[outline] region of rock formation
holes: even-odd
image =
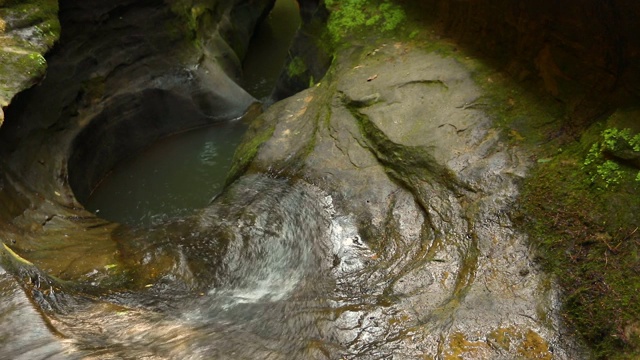
[[[299,1],[305,23],[293,47],[290,64],[300,60],[306,67],[297,78],[285,69],[274,95],[279,100],[260,116],[254,99],[238,85],[241,62],[254,27],[273,5],[273,1],[132,0],[59,1],[62,34],[46,68],[42,56],[58,38],[57,6],[34,7],[37,21],[3,14],[0,29],[4,31],[1,105],[8,111],[0,132],[0,283],[17,306],[0,311],[30,319],[36,337],[0,333],[12,345],[0,344],[7,354],[19,355],[34,346],[38,357],[264,358],[393,359],[425,358],[506,359],[512,358],[575,359],[590,355],[560,316],[560,290],[535,261],[527,235],[513,222],[520,188],[534,160],[490,108],[487,86],[476,76],[485,64],[471,56],[448,56],[407,35],[377,30],[346,38],[348,44],[332,48],[323,27],[328,15],[321,1]],[[424,21],[424,12],[431,12],[431,22],[461,43],[505,53],[498,66],[520,81],[533,81],[570,111],[565,125],[580,129],[638,95],[637,45],[630,39],[637,27],[629,14],[640,13],[630,1],[589,2],[566,7],[505,1],[432,1],[408,3]],[[244,116],[252,121],[244,141],[238,149],[225,193],[194,215],[146,228],[135,228],[103,220],[82,208],[82,201],[118,161],[156,140],[177,131]],[[57,341],[47,329],[54,329],[68,341]],[[23,62],[27,66],[14,76],[6,75]],[[594,22],[575,21],[583,15]]]

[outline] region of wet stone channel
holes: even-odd
[[[196,10],[180,1],[95,0],[88,2],[60,1],[63,37],[49,60],[49,75],[42,83],[14,99],[0,133],[0,223],[0,326],[0,355],[20,359],[440,359],[581,358],[581,349],[563,330],[554,283],[534,265],[525,236],[516,230],[509,215],[529,163],[517,148],[507,146],[483,109],[465,106],[483,95],[466,64],[398,42],[382,41],[372,53],[362,43],[337,52],[330,73],[314,86],[273,104],[258,117],[253,113],[258,99],[269,102],[268,83],[274,74],[248,75],[261,64],[242,60],[244,54],[257,61],[267,57],[252,51],[249,39],[275,3],[269,0],[202,2]],[[286,15],[298,1],[278,0],[274,12],[287,2]],[[174,29],[189,18],[182,37]],[[180,181],[177,195],[169,187],[174,178]],[[134,197],[149,189],[151,200]]]
[[[246,130],[246,124],[239,118],[202,129],[195,129],[171,136],[155,143],[143,151],[116,165],[91,193],[87,199],[79,199],[86,209],[107,220],[132,225],[148,225],[162,222],[169,218],[187,215],[195,209],[203,208],[222,190],[235,150]],[[241,82],[244,88],[255,97],[270,104],[269,97],[281,72],[293,37],[300,24],[300,15],[295,0],[278,0],[263,22],[256,28],[243,63],[243,78]]]

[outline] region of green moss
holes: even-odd
[[[307,71],[307,67],[304,61],[301,57],[296,57],[292,59],[287,68],[288,75],[292,78],[297,77],[302,75]]]
[[[507,130],[512,143],[522,146],[538,160],[524,182],[517,222],[529,236],[539,261],[549,273],[555,274],[566,295],[562,311],[567,320],[585,340],[594,351],[596,358],[607,359],[627,359],[640,357],[640,342],[625,334],[626,329],[640,320],[640,259],[639,255],[640,239],[637,229],[640,225],[640,199],[637,195],[640,185],[634,179],[637,171],[619,163],[604,158],[601,149],[609,147],[617,148],[620,144],[611,141],[615,136],[602,132],[609,127],[605,122],[597,123],[583,132],[580,140],[563,136],[564,118],[560,109],[542,96],[529,101],[530,90],[527,97],[513,96],[514,103],[528,104],[529,114],[523,109],[503,107],[490,102],[489,111],[499,118],[499,126]],[[498,91],[491,93],[490,101],[504,102],[505,96]]]
[[[271,138],[275,129],[275,125],[266,126],[260,117],[253,121],[243,140],[240,145],[236,150],[232,161],[232,165],[226,180],[226,185],[229,185],[241,175],[247,171],[251,162],[258,152],[261,145]]]
[[[590,176],[591,182],[606,189],[612,189],[623,181],[635,175],[634,180],[640,181],[640,171],[633,169],[628,166],[624,166],[624,161],[634,157],[640,160],[640,133],[633,135],[630,128],[620,129],[614,127],[608,128],[601,132],[601,137],[598,141],[593,143],[583,163],[583,168]]]
[[[637,230],[640,222],[635,215],[640,209],[640,200],[637,195],[638,186],[632,182],[621,183],[616,192],[603,192],[593,185],[589,176],[581,167],[585,152],[583,144],[576,142],[567,145],[565,150],[547,162],[539,164],[530,174],[525,184],[522,196],[522,211],[521,224],[531,236],[531,243],[536,246],[540,261],[548,271],[556,275],[566,294],[566,303],[563,310],[569,321],[594,349],[598,358],[617,359],[633,358],[640,355],[637,351],[638,342],[624,335],[624,328],[640,320],[640,259],[638,255],[640,240]]]
[[[3,15],[8,14],[12,15],[12,24],[14,28],[19,28],[31,26],[57,18],[58,8],[58,1],[54,0],[7,0],[3,1],[0,1],[0,11]]]
[[[373,30],[374,29],[384,32],[389,32],[397,29],[405,21],[407,17],[404,9],[390,0],[376,0],[372,1],[366,0],[346,0],[342,1],[330,0],[326,0],[325,4],[332,11],[328,21],[327,28],[333,41],[337,43],[350,34]]]
[[[45,75],[47,65],[45,60],[40,53],[29,53],[6,51],[0,51],[0,76],[3,80],[0,86],[0,97],[6,99],[10,99],[18,92],[32,85]]]
[[[361,132],[364,136],[370,149],[391,176],[404,184],[409,190],[418,191],[421,182],[435,182],[447,185],[451,190],[456,191],[465,185],[459,182],[455,174],[435,160],[428,148],[421,146],[407,146],[398,144],[389,139],[384,132],[377,127],[369,118],[359,110],[364,104],[343,98],[345,106],[357,121]],[[423,194],[417,194],[416,198],[420,199],[429,197]]]
[[[201,0],[170,0],[170,9],[177,17],[176,21],[171,24],[172,28],[170,32],[174,33],[176,37],[184,37],[193,44],[193,46],[199,47],[201,45],[199,39],[199,32],[201,19],[210,9],[211,4]]]
[[[14,29],[27,28],[33,28],[34,35],[39,41],[33,42],[21,41],[21,47],[37,51],[43,53],[53,46],[60,35],[60,25],[57,17],[58,11],[58,2],[55,0],[35,0],[25,1],[9,0],[0,3],[0,19],[7,20],[3,30],[9,32]]]
[[[0,41],[0,105],[6,105],[14,95],[38,82],[45,74],[47,65],[43,55],[52,47],[59,37],[60,33],[60,26],[57,18],[58,4],[57,0],[33,0],[29,1],[5,0],[0,2],[0,34],[2,34]],[[32,33],[29,37],[24,37],[20,32],[14,31],[23,28]]]

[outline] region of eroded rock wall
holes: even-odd
[[[256,100],[236,84],[243,49],[248,45],[250,32],[259,19],[273,4],[272,0],[250,1],[229,1],[95,0],[82,2],[62,0],[59,5],[63,34],[58,46],[49,58],[49,69],[44,81],[14,99],[7,111],[7,120],[0,130],[0,200],[4,206],[0,210],[0,229],[3,241],[21,255],[46,246],[59,249],[47,260],[33,259],[37,265],[55,275],[73,277],[88,273],[96,265],[79,261],[84,255],[64,255],[63,246],[82,243],[83,252],[97,254],[101,261],[112,262],[115,251],[111,232],[114,227],[86,212],[78,200],[88,196],[92,188],[116,162],[163,136],[189,128],[236,118],[244,114]]]
[[[236,83],[240,75],[240,59],[248,44],[251,32],[264,11],[268,11],[273,2],[269,0],[254,2],[233,1],[165,2],[161,0],[133,1],[129,0],[76,2],[62,0],[60,4],[60,16],[63,27],[63,34],[56,52],[50,59],[48,76],[42,84],[21,96],[9,110],[8,119],[2,130],[0,146],[11,160],[9,166],[39,192],[54,193],[45,179],[53,172],[63,183],[69,178],[79,198],[84,199],[96,184],[116,162],[157,139],[173,132],[217,121],[241,116],[255,100]],[[78,168],[77,172],[67,170],[66,157],[71,159],[71,169]],[[66,201],[75,198],[70,193]]]

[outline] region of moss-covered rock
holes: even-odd
[[[556,274],[565,291],[565,303],[563,310],[569,321],[594,349],[597,358],[616,359],[632,359],[638,356],[638,337],[629,336],[626,331],[640,316],[638,293],[640,282],[638,271],[640,264],[637,254],[640,244],[638,214],[640,210],[640,201],[637,195],[640,187],[634,177],[638,170],[623,165],[619,169],[619,178],[614,180],[611,174],[600,173],[601,178],[595,178],[584,165],[589,156],[592,145],[600,140],[599,136],[603,129],[611,125],[601,123],[584,133],[581,141],[570,141],[562,144],[562,151],[558,153],[557,146],[544,146],[540,148],[538,164],[526,180],[522,200],[522,224],[531,234],[531,243],[536,246],[539,259],[548,271]]]
[[[44,0],[22,1],[5,0],[0,2],[0,107],[5,108],[17,93],[36,84],[44,77],[47,67],[47,63],[44,57],[47,51],[51,49],[60,36],[60,24],[57,16],[58,10],[58,0]],[[0,110],[0,126],[2,125],[5,113]]]

